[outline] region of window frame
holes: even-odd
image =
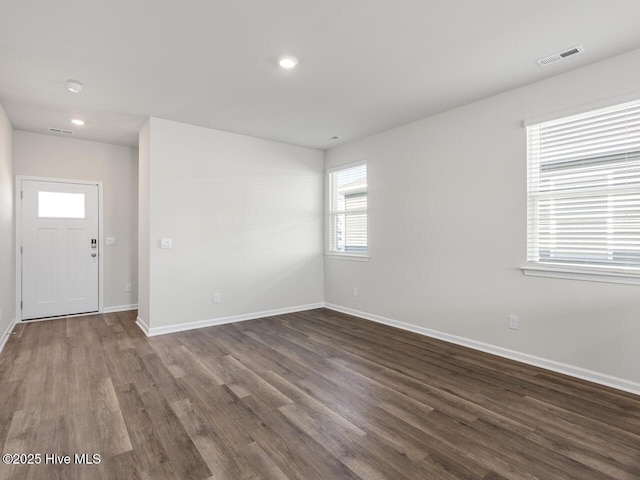
[[[526,241],[527,257],[527,262],[519,267],[526,276],[544,277],[623,284],[640,285],[640,268],[626,268],[613,265],[574,265],[535,261],[529,260],[529,253],[533,243],[540,242],[537,234],[529,234],[539,228],[538,224],[531,221],[530,213],[532,195],[529,186],[531,171],[531,161],[529,155],[528,132],[526,132],[526,165],[527,229]],[[549,115],[541,116],[523,121],[523,127],[531,127],[544,123],[583,114],[587,114],[602,109],[616,106],[631,102],[636,102],[640,100],[640,92],[635,92],[631,95],[621,96],[559,111]],[[615,187],[611,189],[615,192]]]
[[[368,201],[369,197],[368,192],[369,175],[368,162],[366,159],[350,163],[338,165],[327,169],[325,178],[326,180],[326,204],[327,212],[326,217],[327,227],[325,235],[326,246],[325,251],[325,256],[330,259],[335,259],[359,261],[368,261],[370,257],[369,254],[370,250],[369,244],[368,211]],[[367,188],[358,193],[365,193],[367,196],[367,208],[355,211],[350,211],[350,213],[359,212],[363,212],[367,219],[367,242],[366,251],[359,253],[352,252],[331,250],[332,229],[334,228],[333,218],[337,215],[343,214],[347,211],[333,211],[333,201],[331,189],[331,175],[338,171],[350,169],[365,164],[367,173]]]

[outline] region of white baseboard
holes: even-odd
[[[567,375],[635,394],[640,396],[640,383],[635,382],[582,368],[531,355],[459,336],[449,334],[376,315],[337,305],[325,303],[325,308],[359,317],[368,320],[438,339],[520,362]]]
[[[640,383],[616,377],[606,374],[512,350],[467,338],[434,330],[341,306],[329,303],[318,303],[252,313],[223,317],[161,327],[149,327],[145,321],[138,316],[136,323],[146,336],[154,336],[255,319],[321,308],[325,308],[419,334],[488,353],[570,376],[635,394],[640,396]]]
[[[149,334],[150,329],[149,327],[143,319],[139,316],[137,316],[136,323],[146,336],[150,336],[150,332]]]
[[[104,307],[102,313],[110,313],[135,310],[138,308],[138,304],[130,304],[128,305],[123,305],[107,307]]]
[[[289,307],[265,311],[217,318],[160,327],[149,327],[144,320],[138,317],[136,323],[147,336],[153,336],[184,331],[237,322],[257,319],[272,316],[298,312],[325,307],[323,301],[318,303]]]
[[[0,353],[1,353],[11,334],[17,322],[14,318],[13,320],[11,320],[7,328],[0,339]]]

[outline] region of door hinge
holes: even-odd
[[[23,199],[23,191],[20,191],[20,199]]]
[[[21,300],[20,304],[20,308],[22,311],[23,307],[23,303]]]
[[[20,246],[20,253],[22,256],[23,252],[23,248],[24,247]]]

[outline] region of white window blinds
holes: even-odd
[[[360,164],[355,166],[339,169],[329,172],[329,252],[338,253],[367,254],[367,164]]]
[[[640,100],[526,127],[528,159],[528,262],[584,267],[633,272],[640,268]]]

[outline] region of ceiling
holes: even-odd
[[[48,126],[76,130],[75,138],[136,146],[139,127],[151,116],[323,149],[607,58],[640,47],[640,3],[636,0],[545,0],[525,1],[503,0],[139,0],[67,0],[60,2],[40,0],[2,0],[0,23],[0,99],[15,129],[48,133]],[[587,53],[539,68],[536,59],[582,43]],[[301,60],[297,68],[287,72],[276,65],[277,55],[295,55]],[[69,78],[80,80],[85,88],[79,95],[67,92],[63,83]],[[73,116],[86,120],[85,127],[73,127],[69,122]]]

